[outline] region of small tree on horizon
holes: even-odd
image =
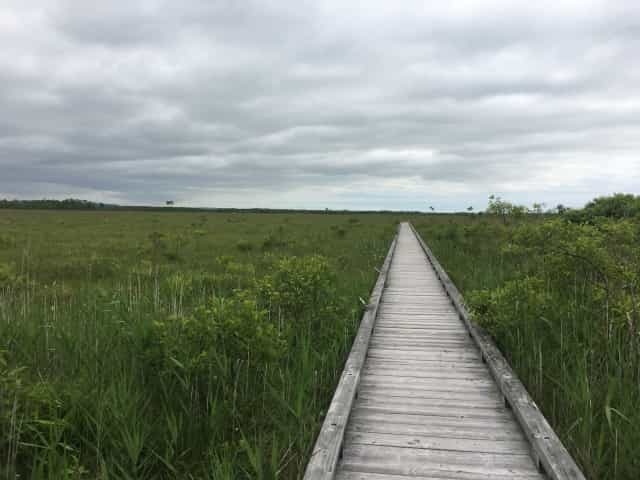
[[[520,218],[526,214],[527,208],[521,205],[516,205],[510,202],[503,200],[500,196],[490,195],[489,199],[489,203],[486,210],[486,213],[502,217],[505,226],[509,217]]]
[[[545,203],[533,203],[532,208],[532,213],[538,214],[542,214],[543,212],[543,210],[546,205]]]

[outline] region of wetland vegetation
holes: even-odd
[[[0,478],[73,479],[221,478],[292,479],[301,476],[355,333],[366,299],[400,220],[411,220],[464,294],[478,322],[491,333],[589,479],[635,479],[640,468],[640,304],[640,200],[630,195],[595,200],[582,210],[555,209],[554,213],[528,210],[493,197],[488,213],[455,215],[276,213],[157,211],[0,209]]]

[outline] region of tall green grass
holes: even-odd
[[[0,478],[129,478],[300,478],[361,316],[359,297],[366,298],[399,220],[408,218],[395,215],[245,214],[239,213],[0,211]],[[410,217],[471,304],[477,320],[488,328],[589,478],[637,479],[640,438],[640,368],[638,290],[640,229],[636,220],[601,221],[585,226],[535,214],[511,223],[485,215],[431,215]]]
[[[301,475],[361,316],[358,297],[366,297],[396,228],[394,217],[364,215],[356,221],[341,215],[262,215],[118,212],[1,212],[4,248],[0,255],[0,478],[64,479],[101,478],[145,479],[158,478],[296,478]]]

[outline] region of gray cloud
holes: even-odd
[[[640,192],[640,68],[634,60],[640,50],[640,9],[634,1],[549,2],[461,2],[454,6],[407,2],[371,1],[364,10],[340,1],[304,2],[212,1],[155,2],[9,1],[0,8],[0,197],[78,196],[98,200],[153,204],[172,198],[185,205],[232,206],[385,208],[424,208],[429,203],[443,209],[482,208],[489,193],[498,193],[518,201],[579,204],[596,195],[620,191]]]

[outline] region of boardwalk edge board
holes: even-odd
[[[468,330],[471,337],[481,352],[483,360],[487,365],[504,398],[505,403],[513,412],[532,448],[532,454],[539,470],[551,480],[585,480],[585,477],[550,425],[487,332],[473,322],[461,294],[435,256],[412,225],[408,223],[435,271],[447,294]],[[307,477],[311,479],[332,477]]]
[[[361,373],[366,357],[373,329],[385,284],[399,235],[396,233],[388,252],[373,289],[366,309],[362,317],[358,331],[328,411],[318,436],[305,472],[304,480],[328,480],[334,478],[337,464],[340,458],[346,429],[354,400],[356,397]]]

